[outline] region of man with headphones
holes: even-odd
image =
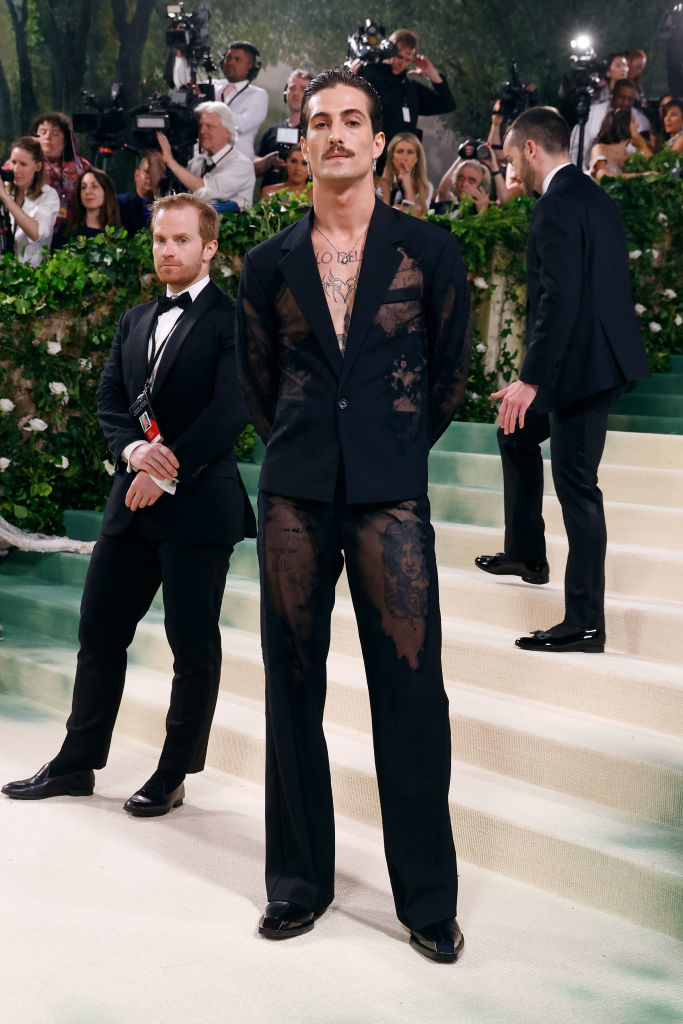
[[[311,73],[302,68],[296,68],[290,74],[283,92],[283,98],[288,107],[289,115],[286,119],[272,125],[265,130],[259,142],[254,160],[254,167],[257,178],[262,175],[261,188],[285,181],[285,161],[280,158],[278,148],[278,129],[298,128],[300,121],[301,106],[305,89],[313,77]]]
[[[221,66],[225,78],[213,80],[215,99],[224,103],[229,107],[234,119],[238,133],[236,148],[246,155],[251,161],[254,157],[254,141],[257,130],[267,115],[268,105],[268,94],[265,90],[252,84],[261,69],[261,60],[259,51],[251,42],[240,40],[230,43],[223,57]]]

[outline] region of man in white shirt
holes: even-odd
[[[232,111],[221,102],[211,101],[197,105],[195,112],[199,118],[198,142],[200,153],[191,159],[186,168],[173,157],[169,140],[163,132],[157,132],[157,137],[164,163],[180,182],[197,197],[210,202],[220,210],[222,204],[232,202],[240,209],[245,209],[252,204],[255,181],[254,167],[251,160],[237,149],[237,131]]]
[[[233,115],[238,131],[237,148],[252,161],[254,157],[254,142],[256,134],[268,111],[268,95],[265,89],[256,86],[252,83],[258,74],[261,65],[259,51],[251,42],[239,40],[231,43],[228,47],[222,61],[222,71],[226,78],[214,80],[215,99],[227,105]]]

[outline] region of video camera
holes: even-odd
[[[563,83],[565,94],[570,95],[586,94],[591,98],[598,88],[607,71],[607,62],[597,56],[589,38],[583,35],[571,40],[571,47],[575,52],[570,55],[571,68],[564,76]]]
[[[101,149],[114,150],[123,147],[126,127],[126,114],[121,101],[119,83],[113,83],[111,90],[111,105],[107,107],[97,100],[94,95],[85,91],[81,92],[85,106],[94,108],[95,112],[79,113],[72,113],[73,132],[85,134]]]
[[[354,34],[347,37],[347,59],[344,66],[348,68],[355,60],[359,60],[364,64],[374,64],[379,63],[398,54],[398,46],[387,39],[384,27],[372,19],[366,19],[364,23]]]
[[[158,149],[156,131],[161,131],[167,136],[176,157],[181,164],[185,165],[191,157],[198,133],[198,122],[193,108],[205,98],[179,88],[169,96],[152,95],[146,110],[135,115],[135,127],[132,133],[135,147],[139,150]]]
[[[529,83],[522,79],[519,75],[516,61],[512,61],[510,68],[510,79],[500,85],[500,111],[506,120],[513,120],[531,106],[535,106],[538,98],[537,90],[528,88]]]
[[[4,204],[0,203],[0,257],[7,253],[14,252],[14,240],[12,222],[9,213]],[[10,169],[0,168],[0,179],[4,182],[10,184],[14,182],[14,172]]]
[[[209,10],[205,8],[193,13],[184,13],[184,4],[182,0],[178,4],[166,4],[166,15],[170,26],[166,29],[165,38],[167,47],[179,52],[188,59],[191,64],[211,64],[210,70],[214,71],[215,67],[211,61],[209,46],[209,33],[208,22],[211,15]]]

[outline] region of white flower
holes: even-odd
[[[60,353],[62,349],[61,343],[58,341],[47,341],[47,351],[49,355],[56,355]]]
[[[475,277],[473,281],[473,285],[477,288],[483,290],[488,289],[488,284],[483,277],[479,276],[480,277]]]
[[[660,212],[657,216],[657,220],[662,223],[666,223],[668,220],[668,218],[666,214],[662,212]]]
[[[474,401],[475,401],[479,399],[479,395],[475,392],[471,392],[470,394],[470,398]]]
[[[34,431],[39,432],[48,429],[48,424],[40,418],[35,417],[29,419],[23,429],[27,431]]]
[[[662,297],[668,300],[672,300],[677,298],[677,294],[674,290],[670,288],[665,288],[662,293]],[[1,401],[0,406],[1,408]]]
[[[634,307],[636,314],[640,316],[641,315],[645,312],[646,312],[646,307],[639,303],[636,303]]]
[[[0,457],[0,472],[4,472],[10,465],[12,460],[5,457]]]
[[[675,318],[674,322],[676,326],[681,326],[683,323],[683,316],[682,318],[680,314],[677,314]]]
[[[225,277],[229,277],[233,275],[233,273],[232,269],[228,266],[222,266],[221,269],[221,274]]]
[[[651,256],[653,261],[657,260],[659,257],[659,250],[652,248],[651,252]]]
[[[60,397],[62,404],[68,403],[68,390],[65,383],[53,381],[49,383],[49,391],[56,397]]]
[[[630,251],[629,254],[630,259],[635,260],[639,258],[642,254],[641,250],[635,249],[637,250]]]
[[[9,413],[15,408],[15,404],[12,400],[5,398],[0,399],[0,410],[4,413]]]
[[[487,347],[484,343],[479,343],[476,347],[476,351],[480,353],[483,353],[487,351]]]
[[[115,469],[114,465],[108,460],[104,460],[103,465],[106,471],[110,475],[114,475]]]
[[[62,469],[67,469],[70,463],[68,457],[62,456],[60,461],[55,462],[55,467]]]
[[[86,358],[79,358],[79,366],[81,370],[87,371],[91,370],[93,365],[91,360]]]
[[[652,333],[659,333],[662,329],[661,324],[652,320],[648,325],[649,328]]]

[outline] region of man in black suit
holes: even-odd
[[[459,957],[463,939],[456,922],[457,872],[449,815],[450,727],[441,669],[441,634],[434,543],[427,496],[427,458],[430,447],[446,428],[464,391],[469,355],[469,294],[457,243],[451,234],[398,212],[375,200],[372,164],[383,149],[380,100],[370,84],[340,68],[318,75],[306,89],[301,118],[302,148],[313,176],[313,210],[306,218],[251,251],[245,261],[238,300],[238,361],[249,413],[266,446],[259,495],[259,554],[262,588],[262,640],[266,673],[266,879],[269,902],[258,930],[267,938],[282,939],[308,931],[334,898],[334,821],[328,757],[322,725],[331,616],[337,579],[345,562],[360,634],[372,709],[374,745],[388,865],[398,917],[411,931],[411,944],[424,955],[450,963]]]
[[[601,491],[596,480],[605,441],[608,413],[628,381],[650,374],[630,290],[628,250],[619,207],[589,178],[569,162],[569,132],[566,122],[552,107],[526,110],[511,126],[504,143],[505,155],[528,194],[541,193],[533,214],[527,256],[528,287],[526,353],[518,379],[491,397],[501,398],[498,436],[504,472],[505,552],[475,558],[479,569],[501,575],[519,575],[528,583],[547,583],[549,577],[542,514],[543,474],[540,442],[550,437],[552,472],[569,542],[565,581],[565,616],[561,623],[515,641],[523,650],[603,652],[605,643],[604,586],[606,531]]]
[[[253,515],[237,470],[232,444],[246,422],[236,371],[234,347],[234,302],[209,280],[209,266],[217,247],[218,216],[210,205],[188,194],[158,199],[152,218],[154,262],[158,277],[166,286],[166,297],[140,305],[123,314],[97,392],[98,417],[114,455],[115,474],[98,541],[93,552],[83,594],[79,632],[80,645],[72,706],[65,740],[59,754],[30,779],[5,785],[2,792],[17,799],[37,799],[60,795],[90,795],[94,784],[93,769],[105,766],[125,680],[127,650],[161,583],[163,590],[166,632],[175,660],[165,743],[154,776],[123,805],[135,816],[161,816],[183,802],[185,774],[202,771],[220,678],[221,650],[218,620],[233,544],[254,531]]]

